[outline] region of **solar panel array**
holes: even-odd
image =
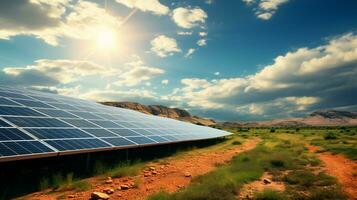
[[[216,138],[231,134],[221,130],[196,125],[167,118],[144,114],[136,111],[102,105],[97,103],[53,94],[7,87],[2,86],[0,89],[0,161],[14,160],[24,158],[29,158],[43,156],[51,156],[82,152],[107,150],[178,142]]]

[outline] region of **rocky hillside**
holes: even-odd
[[[271,126],[280,127],[287,127],[310,126],[357,126],[357,113],[353,112],[333,110],[322,110],[314,112],[307,116],[303,118],[299,118],[285,119],[268,121],[250,122],[225,122],[220,125],[227,127],[273,127]]]
[[[216,122],[215,121],[211,119],[207,119],[196,116],[192,116],[188,111],[182,109],[176,108],[170,108],[165,106],[159,105],[145,105],[134,102],[100,102],[105,105],[123,108],[135,110],[143,113],[148,114],[165,117],[171,118],[196,124],[203,125],[207,126],[216,124]]]

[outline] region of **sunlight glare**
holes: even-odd
[[[96,41],[97,47],[103,50],[114,50],[117,46],[117,33],[115,30],[107,28],[102,28],[104,29],[99,30],[96,36]]]

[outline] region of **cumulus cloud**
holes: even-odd
[[[152,40],[151,41],[151,51],[155,53],[159,56],[161,57],[165,57],[173,55],[174,53],[181,52],[181,48],[180,50],[175,39],[173,38],[168,37],[164,35],[160,35],[158,36]]]
[[[169,8],[166,6],[162,4],[161,4],[159,0],[116,0],[116,2],[120,3],[130,8],[136,8],[140,10],[145,12],[146,11],[152,12],[153,14],[160,15],[165,15],[169,13]]]
[[[199,32],[199,34],[198,32],[199,36],[204,37],[208,35],[208,33],[206,32]]]
[[[180,31],[176,33],[179,35],[192,35],[192,32],[190,31],[185,31],[187,32],[183,31]]]
[[[188,49],[188,50],[184,57],[187,58],[189,58],[195,51],[195,49],[193,48],[192,48]]]
[[[220,72],[215,72],[214,75],[219,76],[220,74]]]
[[[267,20],[271,19],[281,5],[288,2],[290,0],[242,0],[245,4],[250,5],[256,4],[255,13],[257,17],[263,20]]]
[[[233,114],[231,110],[237,110],[242,113],[254,115],[261,119],[277,117],[297,116],[318,109],[330,109],[338,107],[350,107],[357,104],[357,83],[355,79],[357,76],[357,35],[350,33],[330,39],[326,44],[312,48],[302,48],[289,52],[274,59],[274,63],[266,66],[255,74],[243,77],[239,77],[226,79],[215,79],[211,80],[194,78],[182,80],[183,87],[178,89],[166,98],[179,102],[185,102],[186,105],[195,109],[200,108],[205,110],[210,109],[219,109],[223,112]],[[238,112],[234,115],[240,116]]]
[[[164,85],[168,85],[169,81],[168,79],[165,79],[160,82]]]
[[[126,72],[121,75],[120,76],[120,80],[114,83],[117,85],[131,86],[135,86],[139,84],[144,81],[147,81],[151,79],[156,76],[164,74],[164,70],[158,68],[143,66],[138,66]]]
[[[205,39],[201,39],[197,41],[197,45],[199,46],[203,46],[207,45],[207,40]]]
[[[188,8],[181,7],[174,9],[172,13],[172,18],[175,23],[180,27],[182,28],[189,29],[194,27],[199,26],[204,24],[207,17],[208,17],[205,11],[200,8]]]
[[[110,15],[96,3],[85,1],[79,1],[74,3],[68,0],[55,0],[51,1],[39,0],[22,1],[16,0],[5,0],[0,2],[0,39],[9,39],[14,36],[21,35],[29,35],[40,39],[51,45],[58,46],[60,37],[66,37],[78,39],[88,39],[92,38],[98,27],[103,26],[104,21],[108,27],[118,27],[121,23],[121,18]]]
[[[66,84],[78,80],[78,78],[82,78],[93,75],[100,76],[114,76],[120,74],[120,70],[113,68],[103,66],[89,61],[67,60],[53,60],[43,59],[41,60],[36,60],[34,64],[23,67],[6,67],[2,69],[3,76],[7,76],[6,79],[10,79],[17,80],[21,82],[25,82],[27,81],[32,84],[39,83],[35,85],[53,85],[61,83]]]

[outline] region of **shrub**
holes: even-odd
[[[82,181],[77,181],[73,183],[72,188],[76,190],[77,191],[86,191],[90,189],[92,188],[90,187],[92,187],[90,183],[84,180],[80,180]]]
[[[48,189],[50,186],[50,180],[46,177],[42,178],[40,181],[40,185],[39,189],[42,190]]]
[[[296,170],[298,171],[293,171],[287,174],[284,179],[287,183],[294,185],[298,185],[306,187],[312,186],[315,180],[315,177],[313,173],[309,171],[305,170]]]
[[[243,144],[239,141],[234,141],[233,140],[232,145],[240,145]]]
[[[285,197],[280,193],[276,191],[268,189],[264,190],[263,192],[257,193],[254,195],[254,199],[257,200],[283,200],[287,198]]]
[[[270,128],[270,133],[275,133],[276,131],[273,127],[271,130]]]
[[[327,188],[321,188],[313,190],[310,195],[309,200],[345,200],[347,199],[347,195],[341,191],[341,190],[336,187],[329,187]]]
[[[280,168],[285,166],[285,165],[284,161],[280,160],[271,160],[270,162],[273,167],[275,167]]]
[[[337,139],[337,135],[336,134],[332,132],[329,132],[325,134],[324,139],[327,140],[333,140]]]

